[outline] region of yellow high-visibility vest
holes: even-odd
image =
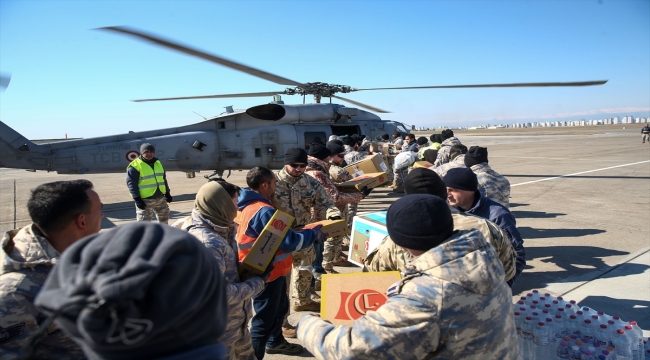
[[[167,191],[164,179],[164,170],[160,161],[158,159],[154,164],[153,170],[150,165],[145,163],[142,159],[138,157],[129,164],[129,167],[135,168],[140,174],[138,184],[139,194],[142,199],[152,197],[158,188],[165,195]]]

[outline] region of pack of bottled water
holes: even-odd
[[[650,338],[644,339],[642,330],[635,321],[625,321],[618,316],[612,316],[585,306],[581,307],[573,300],[568,301],[560,297],[555,297],[547,293],[543,294],[537,290],[533,290],[514,304],[516,329],[518,335],[520,352],[522,360],[552,360],[559,359],[582,360],[650,360]]]

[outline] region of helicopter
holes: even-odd
[[[215,171],[210,176],[222,177],[225,171],[249,169],[258,165],[279,170],[283,165],[284,154],[289,148],[300,147],[307,149],[312,142],[326,142],[331,135],[364,135],[372,139],[395,132],[409,133],[408,126],[400,122],[381,119],[376,113],[389,113],[385,110],[335,94],[374,90],[397,90],[465,88],[581,86],[604,85],[608,80],[569,82],[554,82],[367,88],[361,88],[321,82],[298,82],[148,33],[128,27],[116,26],[96,29],[132,37],[243,72],[288,87],[274,91],[248,93],[192,96],[132,100],[137,102],[249,97],[273,97],[273,102],[238,110],[229,105],[222,114],[198,123],[178,127],[83,139],[36,144],[0,121],[0,167],[51,171],[61,174],[123,173],[129,163],[140,156],[139,150],[141,143],[149,143],[155,146],[157,156],[163,163],[167,171],[183,171],[191,178],[199,171]],[[302,95],[304,104],[285,104],[281,95]],[[354,107],[332,103],[332,98],[351,103]],[[306,95],[314,96],[314,103],[305,104]],[[320,103],[323,97],[330,98],[330,103]]]

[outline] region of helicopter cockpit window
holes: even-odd
[[[327,138],[326,133],[324,132],[306,132],[304,133],[305,143],[305,150],[309,150],[310,144],[314,142],[318,142],[323,144],[324,145],[325,145]]]
[[[404,125],[402,124],[400,124],[396,126],[397,131],[404,133],[408,133],[408,132]]]

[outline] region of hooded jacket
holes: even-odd
[[[329,170],[330,164],[314,157],[308,156],[308,165],[305,172],[306,173],[316,179],[325,189],[334,201],[335,206],[340,209],[343,206],[347,204],[357,203],[363,199],[363,194],[359,192],[351,193],[344,193],[339,191],[334,183],[330,178]],[[323,220],[323,218],[315,220]]]
[[[489,220],[497,224],[507,235],[517,255],[516,273],[514,277],[507,282],[512,285],[523,270],[526,264],[525,255],[525,250],[523,244],[523,240],[516,226],[516,221],[514,217],[508,209],[502,205],[484,196],[477,190],[475,195],[477,199],[472,208],[464,212],[475,215]]]
[[[318,317],[306,316],[299,321],[297,335],[302,344],[319,359],[429,359],[433,358],[450,359],[518,359],[519,353],[511,300],[511,292],[504,280],[504,271],[493,248],[478,230],[458,231],[440,245],[425,252],[407,265],[405,277],[389,289],[387,302],[376,311],[369,311],[355,321],[352,326],[335,326]]]
[[[441,146],[438,151],[436,162],[434,163],[434,167],[437,167],[450,161],[450,155],[451,147],[455,145],[462,145],[459,139],[455,137],[452,137],[445,140],[441,143]]]
[[[46,318],[34,305],[34,299],[41,289],[50,271],[59,259],[60,255],[37,229],[35,225],[31,224],[22,228],[6,232],[0,243],[1,248],[0,269],[0,359],[14,359],[21,355],[21,348],[38,330],[40,325]],[[48,328],[46,335],[41,341],[37,343],[33,358],[38,359],[54,358],[59,359],[84,359],[85,357],[80,346],[60,330],[56,325],[52,324]]]

